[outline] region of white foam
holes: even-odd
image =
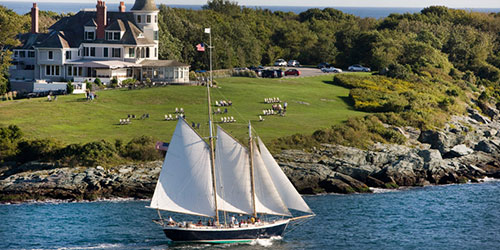
[[[500,181],[500,179],[498,179],[490,177],[485,177],[481,179],[478,179],[478,181],[483,182],[495,182]]]
[[[249,244],[253,245],[257,245],[265,247],[271,247],[273,245],[273,241],[278,240],[282,240],[282,237],[280,236],[274,236],[269,239],[258,239],[254,240]]]
[[[57,250],[71,250],[88,249],[99,249],[118,248],[123,248],[124,245],[122,244],[115,244],[104,243],[94,246],[90,246],[72,247],[65,247],[57,248]]]
[[[374,193],[383,193],[396,192],[400,190],[396,189],[390,189],[378,188],[370,187],[369,189]]]

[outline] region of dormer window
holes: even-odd
[[[85,40],[94,40],[95,36],[95,32],[93,31],[85,31]]]
[[[141,21],[142,17],[143,16],[139,15],[137,17],[137,23],[142,23],[142,19]]]
[[[106,40],[112,40],[119,41],[121,38],[121,32],[117,31],[106,31]]]
[[[147,15],[147,23],[151,23],[151,15]]]
[[[144,37],[143,33],[140,33],[137,38],[144,38]]]

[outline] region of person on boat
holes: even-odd
[[[255,224],[255,220],[256,221],[254,217],[251,217],[251,223],[254,224]]]
[[[175,222],[170,215],[168,218],[168,225],[174,225],[175,223]]]
[[[209,219],[207,223],[207,226],[213,226],[213,223],[211,219]]]
[[[236,217],[235,219],[234,214],[231,218],[231,224],[234,225],[235,225]]]
[[[198,226],[202,226],[203,225],[201,220],[199,220],[197,224]]]

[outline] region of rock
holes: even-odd
[[[97,166],[96,169],[101,171],[105,171],[105,169],[101,166]]]
[[[490,119],[481,115],[477,112],[476,112],[472,114],[471,113],[470,117],[475,120],[481,123],[486,124],[490,123],[491,121]]]
[[[371,176],[368,176],[365,183],[370,187],[385,188],[386,186],[384,182],[375,178]]]
[[[473,150],[465,145],[464,144],[460,144],[453,147],[447,154],[447,156],[451,158],[455,157],[459,157],[467,155],[473,153]]]
[[[422,157],[424,160],[424,162],[429,162],[435,160],[442,160],[442,156],[440,152],[437,150],[429,149],[427,150],[422,150],[418,152],[418,155]]]
[[[487,153],[492,153],[494,151],[492,145],[486,141],[484,140],[482,141],[480,141],[474,148],[474,150],[479,151],[481,151]]]
[[[493,137],[497,135],[498,131],[494,129],[491,129],[484,131],[484,136],[487,137]]]

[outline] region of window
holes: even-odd
[[[157,57],[158,57],[158,53],[157,55],[158,50],[159,49],[155,48],[155,52],[154,56]]]
[[[140,23],[142,22],[142,19],[141,21],[142,17],[143,16],[139,15],[137,17],[137,22]]]
[[[146,58],[149,58],[150,56],[150,49],[148,46],[146,49]]]
[[[106,40],[119,40],[121,39],[121,35],[120,32],[108,32],[107,30],[106,35]]]
[[[129,57],[131,58],[135,57],[135,49],[133,48],[129,48]]]
[[[49,76],[59,76],[60,74],[60,66],[52,65],[46,65],[46,75]]]
[[[82,76],[82,67],[70,66],[68,66],[68,76]]]
[[[103,57],[109,57],[108,54],[108,48],[103,48]]]
[[[147,23],[151,23],[151,15],[147,15]]]
[[[112,57],[116,57],[120,58],[121,56],[121,49],[119,48],[112,48]]]
[[[14,57],[18,57],[19,55],[19,51],[14,51]]]
[[[48,51],[48,58],[49,60],[53,60],[53,51]]]
[[[94,38],[95,32],[93,31],[85,31],[85,39],[88,40],[94,40]]]
[[[24,51],[19,51],[19,57],[23,58],[26,57],[26,52]]]
[[[95,47],[91,47],[90,50],[90,55],[91,57],[95,57],[96,53],[95,55]]]
[[[120,40],[120,32],[113,32],[113,40]]]
[[[78,57],[82,56],[81,55],[80,49],[78,49]]]
[[[157,15],[155,15],[154,18],[155,21],[153,22],[157,23]]]
[[[159,40],[159,32],[158,31],[154,31],[154,40]]]
[[[84,56],[89,56],[89,47],[84,47]]]
[[[65,54],[66,60],[71,60],[71,51],[66,51]]]
[[[34,65],[26,65],[25,68],[25,70],[34,70]]]
[[[33,51],[28,51],[28,57],[30,58],[34,58],[35,56],[35,52]]]

